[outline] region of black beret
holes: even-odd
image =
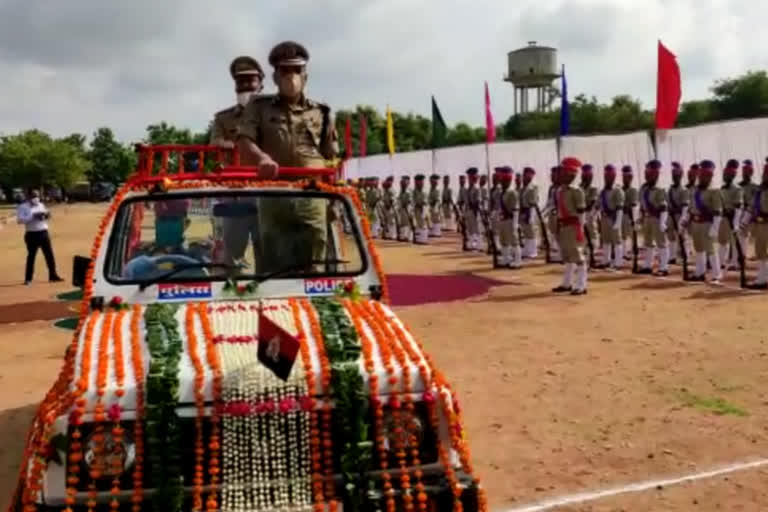
[[[739,163],[738,160],[734,159],[729,159],[727,162],[726,167],[729,168],[737,168],[739,167]]]
[[[435,173],[430,175],[430,180],[439,180],[440,178],[440,176],[439,175]]]
[[[715,165],[713,161],[709,160],[702,160],[700,163],[700,168],[703,169],[714,169]]]
[[[237,75],[252,74],[256,74],[263,78],[264,74],[263,71],[258,61],[251,57],[247,56],[241,56],[234,58],[230,65],[230,74],[234,79]]]
[[[476,167],[471,167],[467,169],[466,174],[471,175],[477,175],[479,171],[478,170]]]
[[[414,178],[417,181],[422,181],[425,179],[425,175],[423,174],[416,174]]]
[[[629,165],[624,165],[622,168],[622,173],[627,174],[631,174],[633,171],[631,166]]]
[[[661,162],[659,160],[653,159],[647,163],[647,167],[651,169],[657,170],[661,168],[662,166]]]
[[[742,162],[744,166],[752,166],[753,164],[752,160],[750,159],[746,159]]]
[[[300,44],[293,41],[284,41],[275,46],[270,52],[268,59],[270,64],[276,68],[281,65],[305,65],[309,59],[309,54],[305,47]]]

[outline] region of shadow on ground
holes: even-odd
[[[22,407],[6,409],[0,412],[0,431],[2,435],[0,439],[0,510],[6,510],[10,503],[16,484],[25,441],[28,431],[37,408],[37,404],[29,404]]]

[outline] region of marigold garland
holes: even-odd
[[[197,412],[195,419],[195,464],[193,481],[192,510],[198,512],[202,510],[203,506],[204,474],[204,458],[205,454],[203,432],[203,420],[205,413],[205,403],[204,390],[205,380],[204,368],[198,352],[198,344],[195,326],[195,318],[196,310],[194,306],[187,304],[185,314],[185,332],[187,337],[188,353],[195,371],[194,384],[195,403]]]
[[[213,373],[213,407],[210,415],[211,431],[208,444],[209,452],[209,460],[208,469],[211,488],[205,503],[205,507],[208,512],[217,511],[219,507],[216,491],[220,481],[220,452],[221,448],[220,439],[220,417],[219,410],[221,406],[222,386],[222,376],[220,360],[213,340],[214,335],[207,304],[201,303],[198,307],[198,313],[205,338],[206,360]]]
[[[134,305],[131,312],[130,333],[131,354],[135,385],[136,415],[134,426],[135,459],[132,478],[133,482],[133,490],[131,498],[132,504],[132,512],[141,512],[143,497],[144,431],[145,414],[144,403],[144,365],[140,327],[142,313],[140,305]]]

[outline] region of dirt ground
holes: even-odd
[[[520,271],[492,270],[487,256],[462,253],[454,236],[423,247],[384,242],[380,244],[385,270],[395,273],[471,273],[504,281],[486,294],[463,301],[396,308],[454,384],[461,401],[476,468],[486,485],[493,510],[512,511],[569,494],[595,491],[650,480],[673,478],[768,456],[768,333],[765,317],[768,307],[768,294],[744,293],[731,288],[682,283],[675,273],[667,280],[616,273],[592,273],[587,297],[555,296],[549,290],[559,282],[562,267],[535,262]],[[0,507],[11,492],[28,420],[58,370],[70,332],[50,327],[50,322],[33,321],[4,325],[0,337]],[[697,481],[554,508],[527,507],[531,510],[610,511],[768,510],[768,466]],[[87,254],[103,206],[65,206],[56,210],[51,228],[61,272],[68,280],[73,254]],[[24,249],[18,226],[7,225],[0,243],[6,270],[0,277],[0,305],[48,299],[72,286],[40,283],[22,287]],[[40,257],[37,276],[47,277]],[[727,283],[733,285],[736,276],[731,272]]]

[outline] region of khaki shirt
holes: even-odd
[[[593,186],[589,186],[587,187],[583,187],[584,192],[585,196],[585,200],[587,209],[590,210],[594,208],[599,194],[597,187]]]
[[[249,138],[281,166],[314,167],[325,167],[325,161],[335,158],[338,152],[338,141],[331,110],[327,105],[304,98],[296,105],[289,105],[281,100],[279,96],[255,98],[250,102],[242,115],[238,136]]]
[[[723,209],[726,214],[732,215],[736,209],[741,208],[744,202],[742,189],[733,183],[729,186],[724,184],[721,188],[721,192],[723,203]]]
[[[556,209],[557,204],[558,190],[558,185],[552,184],[548,187],[547,198],[547,208]]]
[[[625,200],[624,207],[625,212],[626,212],[638,205],[638,190],[634,187],[630,186],[628,187],[622,187],[622,192],[623,190]]]
[[[468,189],[465,187],[460,187],[458,195],[458,204],[461,206],[466,204],[468,199]]]
[[[660,188],[656,186],[651,186],[644,184],[641,188],[640,194],[641,198],[641,211],[644,216],[660,217],[659,216],[661,212],[667,209],[667,198],[665,192]]]
[[[452,188],[448,187],[442,189],[442,195],[441,193],[442,201],[445,204],[449,204],[452,202],[453,196]]]
[[[374,188],[370,188],[366,190],[365,197],[365,201],[368,208],[374,209],[380,198],[378,189]]]
[[[471,209],[476,210],[480,208],[482,199],[482,194],[479,188],[470,186],[467,190],[467,199],[468,205]]]
[[[720,190],[714,189],[705,189],[695,188],[692,193],[692,198],[689,209],[692,218],[694,222],[711,222],[713,216],[718,216],[722,214],[723,205]]]
[[[435,187],[430,189],[428,199],[430,207],[437,207],[440,203],[440,193],[439,188]]]
[[[519,210],[519,196],[518,191],[513,187],[511,186],[501,193],[500,204],[500,208],[503,219],[512,219],[514,211]]]
[[[754,200],[755,195],[759,188],[759,185],[750,181],[751,182],[746,182],[742,181],[739,185],[742,190],[743,200],[746,206],[748,206],[750,202]]]
[[[490,192],[490,203],[489,207],[491,211],[493,211],[499,208],[499,202],[504,192],[501,187],[494,187]]]
[[[488,209],[488,206],[490,197],[489,190],[487,186],[488,185],[484,185],[479,187],[480,195],[481,206],[484,210]]]
[[[586,209],[586,201],[584,192],[582,188],[572,185],[562,185],[558,187],[558,203],[557,207],[559,220],[565,220],[577,217],[580,213]]]
[[[753,222],[764,223],[768,223],[768,189],[756,187],[752,200],[747,204],[752,216],[751,218]]]
[[[681,214],[684,207],[689,204],[689,191],[680,185],[677,186],[671,185],[668,190],[668,200],[671,214]]]
[[[412,196],[414,207],[419,210],[422,210],[426,204],[426,195],[423,189],[415,188],[413,192],[413,198]]]
[[[625,194],[621,188],[612,187],[609,189],[603,189],[599,195],[599,206],[602,213],[607,217],[615,219],[617,211],[624,208],[625,200]]]
[[[235,143],[238,135],[238,128],[242,118],[242,115],[245,109],[238,104],[224,110],[217,112],[214,116],[210,139],[210,145],[221,145],[226,142]]]
[[[409,190],[406,189],[401,191],[399,194],[398,199],[399,204],[402,209],[408,209],[411,203],[411,194]]]
[[[382,194],[382,198],[385,209],[390,209],[394,206],[395,198],[395,193],[393,189],[389,188],[385,188]]]

